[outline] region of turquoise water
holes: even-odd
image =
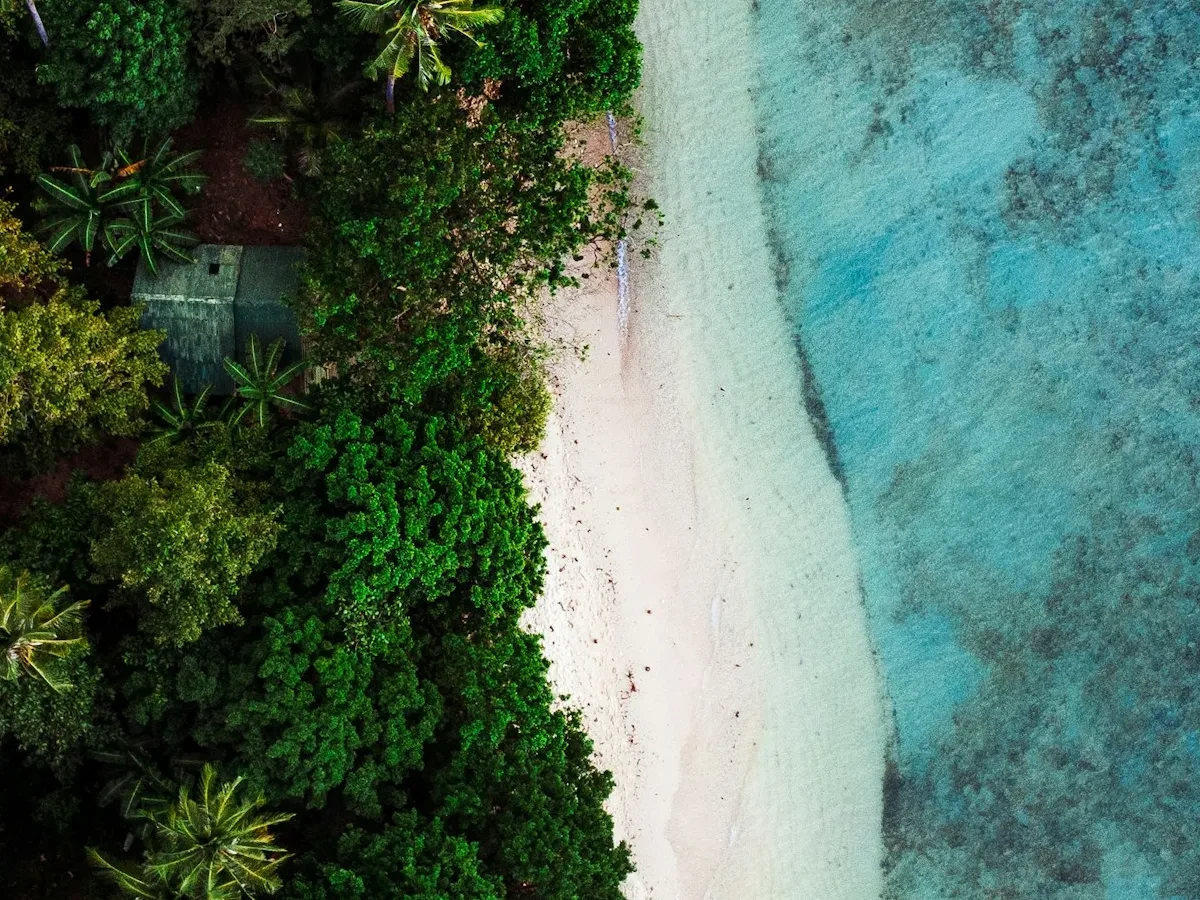
[[[761,169],[779,262],[778,280],[812,373],[851,511],[872,628],[894,717],[893,767],[884,796],[890,898],[1052,898],[1114,900],[1200,897],[1200,204],[1200,6],[1164,0],[759,0]]]

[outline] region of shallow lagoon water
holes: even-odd
[[[889,898],[1048,898],[1122,900],[1200,897],[1200,367],[1200,9],[1193,3],[1158,0],[758,0],[760,169],[778,260],[777,281],[817,388],[810,412],[823,418],[849,503],[873,635],[892,708],[894,735],[884,803]]]

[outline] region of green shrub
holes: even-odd
[[[402,897],[406,900],[504,900],[506,892],[500,879],[486,874],[477,856],[477,846],[463,839],[446,833],[440,820],[424,821],[413,812],[397,813],[390,823],[377,831],[351,828],[337,840],[336,862],[312,864],[294,878],[283,894],[289,900],[370,900]]]
[[[40,497],[35,499],[22,515],[18,526],[0,533],[0,564],[6,563],[15,568],[40,572],[49,582],[73,584],[76,595],[86,596],[92,571],[87,558],[88,544],[93,528],[93,513],[84,478],[77,472],[68,485],[66,498],[61,503],[53,504]]]
[[[352,636],[370,645],[379,643],[378,623],[400,620],[412,607],[454,597],[458,614],[469,620],[491,620],[533,604],[542,585],[544,536],[528,505],[522,478],[503,458],[476,439],[467,439],[456,425],[441,418],[407,417],[395,410],[371,416],[345,408],[297,431],[279,478],[294,499],[287,512],[288,530],[309,540],[319,556],[304,563],[327,578],[326,600],[344,619]]]
[[[285,175],[287,164],[287,155],[283,146],[277,141],[271,139],[255,138],[248,143],[246,155],[243,161],[246,168],[254,178],[260,181],[269,182],[281,179]]]
[[[151,136],[162,135],[188,122],[195,108],[197,85],[188,60],[189,29],[187,19],[179,3],[166,0],[60,0],[46,8],[46,25],[54,36],[38,75],[42,82],[55,86],[61,106],[85,108],[97,124],[108,127],[115,143],[125,143],[137,130]]]

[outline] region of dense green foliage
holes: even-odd
[[[448,629],[430,650],[431,669],[447,705],[442,737],[452,749],[446,765],[435,777],[433,785],[436,812],[480,844],[480,855],[492,871],[502,872],[509,887],[529,886],[538,896],[560,900],[581,896],[602,900],[620,900],[619,884],[631,869],[627,850],[611,848],[611,820],[601,805],[613,788],[610,774],[597,772],[590,762],[591,745],[581,727],[577,713],[554,710],[539,638],[519,629],[515,617],[470,635]]]
[[[69,294],[19,309],[0,312],[0,444],[20,440],[65,449],[95,438],[102,434],[133,434],[140,426],[140,413],[148,406],[145,385],[160,383],[165,369],[155,354],[161,334],[139,330],[137,309],[119,308],[102,314],[97,303]]]
[[[254,110],[229,114],[272,142],[251,151],[256,175],[281,181],[307,209],[306,260],[297,297],[307,365],[332,375],[306,394],[279,346],[254,336],[248,357],[227,366],[236,392],[222,406],[209,390],[189,397],[178,379],[148,398],[166,373],[155,352],[163,335],[137,330],[138,314],[89,267],[87,292],[68,282],[69,266],[22,229],[23,207],[0,204],[0,444],[4,477],[36,446],[45,463],[95,439],[134,434],[106,469],[96,449],[62,493],[0,512],[0,572],[28,572],[37,590],[66,583],[89,614],[49,682],[16,663],[18,677],[0,681],[0,769],[29,775],[0,779],[0,860],[48,859],[43,867],[0,867],[0,892],[23,897],[125,895],[226,900],[275,892],[291,900],[619,900],[631,858],[603,807],[613,780],[595,768],[579,716],[553,695],[539,638],[519,624],[543,587],[546,541],[511,455],[536,449],[550,409],[542,346],[527,316],[540,291],[572,284],[568,261],[620,234],[629,175],[614,163],[586,165],[566,142],[566,121],[625,106],[640,66],[628,1],[504,0],[492,10],[481,2],[367,4],[355,22],[337,4],[287,0],[61,0],[44,8],[49,42],[43,49],[25,12],[0,18],[0,41],[29,72],[0,74],[0,168],[33,177],[21,189],[59,207],[47,235],[49,249],[85,258],[88,247],[106,250],[114,281],[131,278],[136,246],[149,264],[187,251],[171,234],[200,183],[195,152],[176,154],[168,132],[189,122],[198,97],[240,94]],[[394,82],[393,113],[361,77],[364,67]],[[45,169],[47,148],[82,147],[64,167]],[[179,146],[205,145],[204,129],[187,129]]]
[[[202,65],[221,64],[227,66],[250,57],[266,62],[280,62],[300,38],[299,27],[311,12],[309,0],[187,0],[186,5],[193,17],[192,38],[197,56]]]
[[[450,897],[460,900],[500,900],[506,895],[500,878],[486,875],[478,856],[477,846],[459,837],[447,834],[441,820],[423,821],[414,813],[396,814],[392,821],[376,832],[352,827],[337,840],[336,861],[315,865],[297,875],[286,894],[289,900],[366,900],[370,898],[403,897],[409,900],[440,900]]]
[[[298,498],[311,498],[289,518],[289,530],[320,536],[319,557],[303,564],[329,572],[325,597],[355,635],[372,644],[380,643],[379,621],[394,621],[418,602],[429,603],[453,597],[455,615],[470,615],[489,622],[532,603],[541,586],[541,552],[545,542],[528,506],[519,473],[480,442],[466,439],[452,422],[438,418],[410,420],[394,410],[372,419],[352,410],[341,410],[328,420],[298,429],[281,479]]]
[[[610,109],[623,110],[640,78],[641,48],[631,27],[637,6],[636,0],[543,0],[531,3],[506,4],[504,20],[489,28],[484,46],[466,54],[459,68],[465,83],[479,89],[486,79],[496,79],[504,84],[499,103],[514,114],[523,127],[554,128],[571,119],[587,120]]]
[[[55,763],[61,762],[66,752],[73,747],[87,730],[99,675],[87,661],[87,642],[82,632],[82,613],[88,601],[67,601],[65,586],[51,591],[41,579],[0,564],[0,681],[5,682],[0,690],[0,737],[11,735],[29,753]]]
[[[39,79],[55,86],[61,106],[84,108],[97,124],[108,127],[117,142],[127,140],[136,131],[152,134],[167,132],[186,122],[194,109],[197,86],[191,72],[187,51],[189,39],[187,20],[179,4],[170,0],[64,0],[50,4],[46,11],[46,27],[54,34],[45,64],[39,68]]]
[[[29,458],[42,458],[49,450],[66,451],[106,434],[134,434],[140,427],[140,413],[149,406],[145,387],[160,384],[165,370],[156,353],[162,334],[138,329],[139,311],[121,307],[102,314],[98,303],[84,299],[81,290],[65,283],[63,266],[22,230],[11,205],[0,202],[0,446],[17,444]]]
[[[459,105],[444,97],[415,100],[396,116],[373,119],[359,137],[331,146],[325,157],[324,176],[313,189],[314,224],[310,246],[306,292],[299,300],[300,315],[314,332],[314,347],[325,357],[339,360],[350,377],[369,379],[410,402],[418,402],[429,388],[471,365],[483,335],[513,329],[520,302],[539,286],[569,284],[562,261],[589,241],[614,232],[617,223],[609,213],[597,215],[592,200],[596,172],[561,153],[562,137],[508,127],[494,112],[484,111],[474,126]],[[445,302],[449,290],[454,290],[454,303]]]
[[[139,623],[157,642],[179,644],[195,640],[204,629],[241,621],[234,601],[259,559],[273,548],[278,531],[273,510],[262,508],[230,470],[215,460],[190,465],[174,464],[131,472],[120,480],[96,486],[94,496],[99,533],[91,542],[90,558],[98,577],[118,582],[122,597],[142,604]]]

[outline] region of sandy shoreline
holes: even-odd
[[[630,840],[638,869],[625,890],[630,900],[867,899],[880,895],[883,718],[843,498],[804,412],[802,385],[790,332],[776,298],[766,225],[757,197],[755,131],[750,101],[749,10],[707,9],[697,0],[650,0],[638,25],[646,50],[645,86],[639,100],[646,122],[642,190],[661,204],[666,219],[656,260],[635,265],[627,338],[618,333],[616,279],[610,270],[594,274],[583,288],[551,298],[545,309],[547,332],[557,340],[588,352],[560,354],[552,373],[557,402],[544,445],[524,466],[550,540],[548,590],[528,624],[544,634],[552,680],[584,713],[601,765],[614,771],[617,787],[610,804],[619,837]]]

